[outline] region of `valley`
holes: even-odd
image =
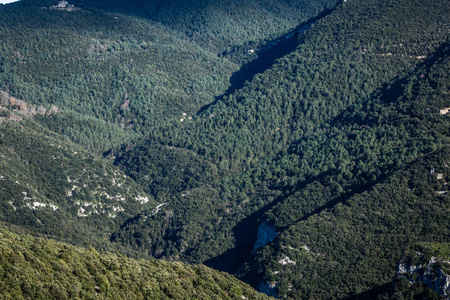
[[[4,279],[17,260],[19,271],[39,276],[17,290],[10,289],[11,278],[0,282],[10,296],[31,297],[81,297],[168,298],[176,294],[182,299],[266,299],[247,285],[271,297],[289,299],[439,299],[448,297],[444,282],[449,278],[449,252],[449,118],[443,111],[450,106],[449,50],[450,4],[445,0],[349,0],[189,1],[73,1],[77,11],[42,9],[58,4],[48,0],[25,0],[0,7],[0,216],[4,253],[11,253],[11,240],[20,240],[20,255],[1,255]],[[154,268],[167,270],[166,287],[148,287],[149,277],[137,285],[113,270],[122,268],[134,278],[133,268]],[[36,284],[44,280],[32,262],[42,256],[59,283],[58,287]],[[78,281],[78,288],[69,287],[67,279]],[[96,258],[95,268],[86,261],[86,257]],[[424,270],[418,276],[409,266]],[[63,249],[69,249],[70,255],[62,257]],[[37,252],[37,244],[49,250]]]

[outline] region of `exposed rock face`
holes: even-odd
[[[259,248],[264,246],[270,242],[271,242],[277,237],[277,233],[274,227],[271,226],[264,221],[263,221],[259,227],[258,229],[257,238],[257,239],[252,250],[255,251]]]
[[[432,288],[442,295],[448,297],[450,293],[450,276],[444,270],[449,268],[450,264],[448,261],[438,261],[435,257],[431,257],[428,263],[414,264],[409,262],[399,263],[397,275],[401,278],[406,277],[412,282],[419,282],[423,283]],[[421,258],[424,258],[424,254],[419,252],[415,254]]]
[[[276,283],[262,282],[259,284],[258,291],[267,295],[270,296],[277,298],[278,296],[277,292],[276,291]]]

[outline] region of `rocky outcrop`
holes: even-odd
[[[399,264],[397,274],[400,279],[405,277],[410,280],[411,283],[420,282],[433,289],[445,297],[449,297],[450,293],[450,275],[447,274],[450,266],[450,262],[439,260],[435,257],[432,257],[428,262],[424,261],[426,255],[420,252],[416,252],[413,256],[409,255],[403,262]]]
[[[272,283],[265,281],[267,282],[261,282],[258,287],[258,291],[272,297],[278,298],[278,295],[276,291],[276,283]]]
[[[271,242],[277,237],[277,233],[274,227],[269,225],[264,220],[258,228],[257,239],[252,250],[255,251],[259,248],[262,247]]]

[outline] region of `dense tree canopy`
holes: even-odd
[[[439,297],[439,293],[417,282],[410,286],[396,274],[399,263],[431,259],[448,260],[448,208],[449,120],[445,109],[450,108],[449,47],[450,3],[446,0],[252,1],[76,1],[74,11],[52,9],[53,1],[26,0],[0,8],[0,157],[0,221],[11,230],[30,233],[138,258],[153,257],[207,265],[233,274],[267,293],[289,298],[406,298]],[[150,264],[124,260],[124,264]],[[68,287],[57,290],[68,295]]]

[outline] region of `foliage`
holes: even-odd
[[[17,235],[3,229],[0,232],[0,270],[1,274],[0,285],[3,299],[158,299],[241,299],[245,298],[256,299],[269,299],[265,295],[259,294],[248,285],[241,282],[227,274],[218,272],[201,265],[189,266],[176,262],[170,263],[160,260],[133,260],[120,255],[108,254],[100,255],[94,248],[82,249],[50,240],[41,239]]]
[[[340,140],[342,145],[358,143],[358,138],[364,137],[365,142],[373,138],[377,142],[366,148],[361,148],[354,154],[361,159],[347,172],[344,163],[328,175],[310,183],[286,197],[263,216],[278,227],[280,236],[277,241],[255,255],[252,268],[268,280],[282,282],[277,291],[293,298],[308,297],[315,295],[342,297],[367,291],[374,287],[384,285],[393,280],[402,255],[405,251],[417,249],[417,243],[422,251],[446,258],[446,241],[449,231],[447,186],[448,172],[448,126],[447,117],[440,114],[438,108],[448,101],[448,83],[443,72],[449,68],[448,44],[429,62],[421,66],[403,82],[397,94],[393,95],[391,89],[367,103],[368,107],[357,110],[348,110],[341,119],[335,120],[334,125],[341,129]],[[382,157],[385,137],[389,140],[404,143],[389,154],[389,161]],[[336,143],[330,137],[320,148],[333,150],[326,156],[332,159]],[[297,264],[283,267],[277,262],[286,255]],[[342,121],[353,123],[348,139],[341,135],[347,131]],[[376,159],[374,163],[379,174],[371,172],[370,159]],[[421,158],[413,158],[437,148],[436,152]],[[371,133],[375,128],[380,135]],[[367,172],[372,173],[373,179],[367,176]],[[380,118],[380,122],[374,121],[373,117]],[[288,292],[290,284],[294,292]],[[315,274],[306,277],[300,274]],[[371,156],[373,150],[376,154]]]
[[[417,34],[416,29],[422,21],[410,15],[422,16],[423,9],[407,2],[395,3],[366,2],[360,5],[356,3],[338,5],[333,13],[315,24],[299,38],[301,42],[294,52],[276,61],[272,67],[256,77],[243,88],[221,99],[200,113],[197,119],[178,128],[170,128],[148,136],[135,147],[117,151],[117,163],[138,181],[148,186],[147,191],[154,190],[151,167],[159,164],[160,157],[146,154],[162,148],[180,152],[187,151],[197,155],[191,167],[195,169],[200,159],[212,165],[201,172],[209,182],[197,177],[197,184],[191,182],[184,191],[174,188],[170,199],[174,216],[173,225],[163,221],[156,231],[153,220],[127,223],[117,234],[122,242],[141,230],[140,240],[160,236],[168,243],[157,247],[159,253],[182,253],[186,261],[204,261],[239,246],[247,247],[236,252],[249,251],[256,235],[258,221],[265,218],[280,228],[314,212],[326,204],[341,201],[353,193],[363,191],[394,170],[445,143],[447,130],[446,119],[436,116],[438,109],[447,105],[445,80],[441,85],[440,92],[434,93],[425,85],[413,90],[415,78],[422,75],[422,66],[447,56],[448,46],[438,47],[445,41],[448,28],[436,25],[444,23],[440,9],[448,9],[447,2],[434,6],[423,4],[429,9],[427,26],[420,26],[421,33]],[[184,173],[176,173],[165,170],[169,180],[185,182],[193,177]],[[247,221],[251,224],[247,235],[238,233],[239,226]],[[190,161],[184,159],[170,162],[165,161],[162,166],[184,165]],[[436,78],[446,78],[444,64],[439,63]],[[414,100],[406,100],[423,88],[428,94]],[[402,20],[401,31],[386,32],[386,28],[395,27],[398,20]],[[401,40],[402,45],[395,55],[388,55]],[[225,261],[214,267],[228,268],[231,262]],[[427,62],[417,58],[419,53],[428,57]],[[378,31],[385,32],[382,40],[378,40]],[[153,246],[148,243],[142,243],[146,251]],[[372,10],[377,5],[382,5],[383,10]],[[235,266],[243,258],[237,255]],[[199,226],[204,234],[195,233]],[[427,106],[428,96],[434,101]],[[396,19],[387,17],[397,13]],[[398,99],[404,91],[405,99]],[[433,79],[430,86],[438,84]],[[242,236],[242,243],[237,237]]]
[[[0,162],[0,220],[25,227],[35,233],[81,245],[94,245],[101,249],[116,249],[109,242],[108,231],[114,231],[120,223],[140,212],[156,205],[152,197],[148,195],[132,180],[110,163],[91,154],[64,138],[45,129],[28,117],[19,123],[11,121],[0,124],[0,154],[2,158]]]
[[[301,1],[285,0],[279,1],[271,0],[265,1],[243,0],[223,0],[219,1],[207,0],[192,0],[188,1],[174,0],[154,0],[150,1],[136,0],[131,2],[118,0],[114,1],[95,0],[91,1],[79,0],[75,3],[81,3],[87,6],[100,8],[105,10],[125,12],[159,22],[186,36],[191,41],[207,49],[211,49],[215,53],[221,52],[226,48],[277,35],[281,32],[295,27],[299,23],[306,20],[322,11],[336,2],[335,0],[315,0]]]
[[[226,76],[236,69],[235,65],[214,55],[183,39],[167,28],[155,23],[117,14],[108,13],[97,10],[85,9],[70,12],[47,9],[52,3],[39,8],[32,0],[0,7],[0,37],[3,42],[0,51],[2,59],[0,66],[0,88],[17,98],[23,99],[30,104],[47,106],[54,105],[65,114],[66,118],[42,118],[42,122],[51,129],[65,134],[82,145],[101,153],[107,150],[103,144],[109,134],[116,143],[128,131],[133,135],[154,130],[164,124],[177,124],[183,113],[193,114],[202,106],[212,101],[213,95],[218,94],[227,87]],[[95,123],[101,132],[94,135],[78,125],[86,122]]]
[[[69,241],[76,230],[86,236],[82,243],[138,257],[154,257],[204,264],[236,274],[256,287],[276,284],[277,295],[289,298],[399,297],[437,296],[419,284],[408,290],[402,281],[395,280],[396,267],[404,253],[422,248],[445,257],[448,234],[448,171],[449,118],[439,111],[449,107],[449,29],[450,3],[445,0],[353,0],[337,2],[311,1],[303,13],[304,1],[229,1],[175,1],[119,2],[90,1],[79,11],[69,12],[40,9],[39,5],[48,7],[52,3],[31,1],[0,8],[1,37],[0,88],[36,108],[55,106],[59,112],[25,116],[19,124],[11,123],[17,114],[15,105],[0,112],[4,171],[12,173],[0,195],[6,216],[3,220]],[[60,220],[69,220],[77,213],[72,204],[79,198],[89,202],[116,201],[100,195],[111,190],[120,195],[130,195],[116,218],[93,216],[74,222],[74,231],[41,226],[33,217],[56,219],[61,210],[41,216],[43,210],[21,210],[23,218],[14,223],[17,215],[9,202],[25,191],[47,203],[56,203],[66,210]],[[258,229],[263,222],[276,229],[279,237],[254,252]],[[88,188],[68,196],[69,184],[65,177],[80,179]],[[109,174],[125,174],[128,190],[118,190]],[[15,177],[31,183],[28,191],[14,186]],[[145,193],[150,200],[147,207],[132,200]],[[311,20],[302,23],[324,6],[331,9]],[[49,153],[67,158],[62,162],[50,160]],[[114,161],[114,166],[104,158],[86,154],[86,149]],[[21,35],[23,23],[34,29]],[[38,172],[37,161],[43,161],[42,173]],[[397,290],[387,288],[393,281]]]

